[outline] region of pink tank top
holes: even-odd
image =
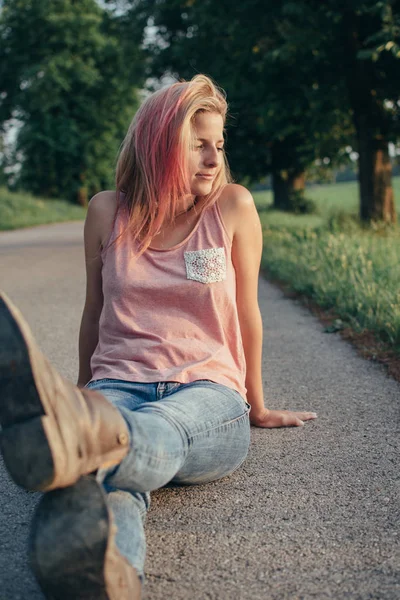
[[[163,250],[148,248],[138,259],[135,255],[136,243],[127,233],[118,243],[102,251],[103,266],[102,271],[104,303],[99,325],[99,341],[91,360],[92,380],[107,378],[146,383],[171,381],[185,383],[207,379],[234,389],[245,397],[245,362],[236,304],[236,279],[231,257],[231,241],[223,223],[219,208],[216,203],[203,212],[195,227],[186,239],[172,248]],[[110,242],[125,228],[123,213],[119,210]]]

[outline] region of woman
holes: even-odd
[[[150,96],[136,113],[123,144],[117,167],[116,192],[100,192],[90,202],[85,227],[87,291],[80,333],[80,363],[78,387],[62,379],[40,353],[22,316],[6,297],[1,300],[0,327],[2,341],[1,396],[2,449],[6,465],[17,483],[28,489],[45,491],[33,521],[30,547],[33,569],[47,598],[90,598],[120,600],[140,597],[145,555],[144,520],[149,503],[149,492],[171,482],[182,484],[206,483],[230,474],[245,460],[249,444],[249,421],[259,427],[299,426],[316,417],[315,413],[269,410],[264,407],[261,368],[262,324],[257,299],[257,285],[262,243],[260,222],[250,193],[242,186],[231,184],[224,152],[224,128],[227,106],[223,93],[206,76],[198,75],[192,81],[176,83]]]

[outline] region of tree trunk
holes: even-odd
[[[272,173],[273,193],[273,207],[278,210],[283,210],[290,211],[295,209],[297,205],[296,200],[299,194],[303,194],[305,187],[305,175],[304,171],[294,170],[295,171],[280,170]]]
[[[392,169],[388,149],[388,127],[382,102],[376,98],[375,88],[377,84],[373,61],[357,59],[357,53],[362,46],[360,17],[351,11],[346,11],[344,15],[344,23],[346,27],[347,63],[347,83],[355,127],[357,132],[359,160],[360,219],[364,221],[381,220],[388,222],[396,222],[396,214],[391,177]]]
[[[77,199],[77,204],[83,207],[87,207],[88,205],[88,192],[86,187],[80,187],[77,192],[77,196],[76,201]]]
[[[86,172],[82,170],[79,176],[79,183],[77,187],[76,200],[77,204],[78,204],[83,207],[87,207],[88,203],[88,190],[85,184],[86,180]]]
[[[364,221],[370,221],[372,220],[396,223],[396,214],[393,190],[391,178],[392,172],[392,167],[388,150],[388,144],[387,140],[377,137],[372,137],[369,133],[368,126],[363,118],[359,118],[358,131],[359,154],[360,214],[360,218]]]

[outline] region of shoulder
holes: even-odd
[[[232,237],[232,261],[235,269],[237,286],[237,302],[242,308],[252,306],[257,302],[257,286],[262,250],[262,230],[259,215],[252,195],[245,187],[235,184],[231,184],[224,188],[222,201],[225,209],[227,228],[229,226]]]
[[[101,191],[91,198],[89,203],[85,226],[85,229],[91,234],[95,234],[101,246],[105,244],[109,238],[112,229],[117,206],[116,191]]]
[[[107,190],[108,191],[102,191],[98,193],[92,197],[89,203],[88,211],[96,215],[110,216],[108,215],[113,214],[114,216],[117,204],[116,199],[116,192]]]
[[[240,226],[251,216],[253,217],[258,216],[252,195],[247,188],[238,184],[227,184],[223,189],[217,201],[225,226],[232,239]]]
[[[254,201],[252,195],[247,188],[239,184],[231,183],[225,186],[220,194],[219,199],[220,205],[229,204],[233,204],[237,208],[249,204],[253,205]]]

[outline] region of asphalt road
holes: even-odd
[[[260,304],[264,320],[264,357],[263,368],[267,407],[315,410],[319,418],[302,428],[271,430],[252,429],[252,444],[248,459],[233,476],[208,485],[160,490],[152,495],[152,505],[147,524],[148,551],[144,600],[208,600],[300,600],[317,599],[398,600],[400,596],[399,384],[388,378],[382,368],[358,357],[352,347],[333,334],[325,334],[319,322],[304,309],[267,283],[260,281]],[[0,285],[23,311],[42,348],[63,375],[75,381],[77,372],[77,337],[84,297],[83,223],[68,223],[0,234]],[[43,598],[28,569],[25,550],[30,517],[40,495],[19,490],[10,480],[0,460],[0,600],[38,600]]]

